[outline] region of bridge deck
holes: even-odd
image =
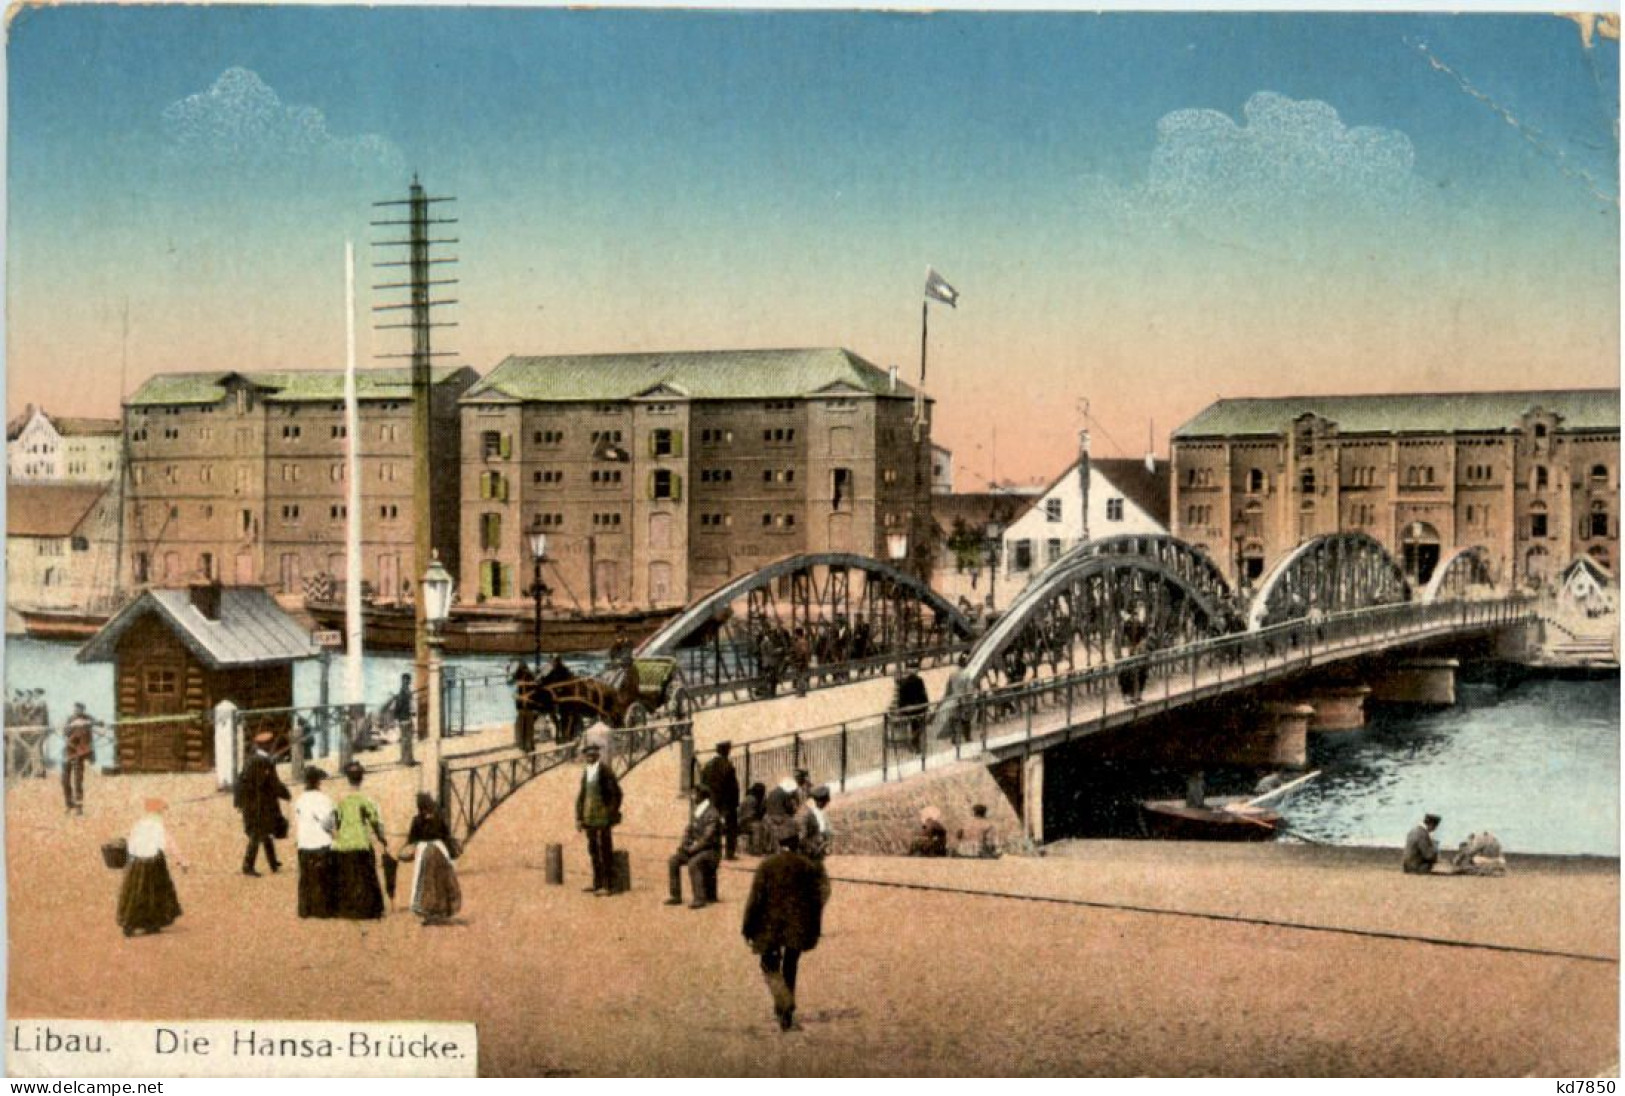
[[[1517,625],[1533,618],[1524,602],[1511,600],[1358,611],[1207,641],[1012,687],[951,698],[932,706],[934,726],[923,747],[898,748],[899,721],[883,716],[803,731],[775,743],[754,743],[744,760],[746,780],[775,779],[795,766],[809,769],[812,779],[852,792],[974,759],[997,761],[1129,724],[1205,699],[1249,689],[1319,667],[1436,640]],[[1146,676],[1138,702],[1125,696],[1121,680],[1138,669]]]

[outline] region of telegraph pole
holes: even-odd
[[[373,226],[405,227],[407,238],[372,241],[375,248],[406,248],[406,259],[393,259],[399,252],[384,250],[385,261],[374,261],[375,269],[406,268],[407,279],[374,285],[373,290],[388,293],[405,290],[405,298],[373,306],[374,313],[409,312],[408,323],[376,322],[375,331],[410,330],[411,352],[377,355],[381,358],[410,359],[413,401],[414,490],[413,494],[414,550],[412,573],[407,576],[415,607],[415,696],[419,699],[415,731],[426,726],[425,698],[428,694],[429,658],[426,606],[420,585],[436,545],[432,488],[432,359],[456,356],[456,352],[432,351],[431,329],[458,325],[433,319],[433,309],[457,304],[455,299],[432,299],[433,287],[456,285],[456,278],[432,278],[433,268],[456,263],[456,256],[435,255],[433,248],[458,244],[457,238],[430,238],[430,226],[456,224],[456,218],[430,216],[430,204],[453,202],[453,197],[429,197],[414,174],[407,199],[376,202],[375,207],[406,207],[407,218],[372,221]],[[411,761],[409,735],[403,738],[403,760]]]

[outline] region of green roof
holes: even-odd
[[[592,401],[615,402],[658,393],[662,386],[682,398],[697,400],[792,399],[843,388],[870,395],[912,397],[915,389],[899,380],[893,392],[888,372],[843,348],[804,349],[699,351],[656,353],[541,356],[510,356],[465,394],[464,402],[498,399],[553,402]]]
[[[1243,436],[1278,436],[1286,433],[1295,419],[1305,414],[1315,414],[1335,424],[1341,434],[1460,433],[1493,433],[1515,429],[1523,415],[1537,407],[1561,415],[1560,430],[1618,430],[1620,391],[1616,388],[1490,392],[1220,399],[1174,431],[1174,439]]]
[[[227,396],[227,379],[238,377],[263,390],[265,399],[270,402],[337,402],[344,397],[344,370],[310,370],[270,372],[210,372],[157,374],[147,380],[126,402],[127,406],[141,406],[218,403]],[[385,369],[357,369],[358,399],[412,399],[410,367],[394,367]],[[441,384],[473,373],[465,367],[437,366],[432,369],[432,383]]]

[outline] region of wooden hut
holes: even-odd
[[[79,662],[114,662],[118,765],[123,772],[206,771],[214,767],[215,743],[212,714],[217,703],[228,699],[241,709],[289,708],[293,703],[293,663],[318,653],[305,629],[261,588],[204,583],[184,589],[149,589],[122,608],[76,655]]]

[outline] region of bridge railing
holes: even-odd
[[[710,672],[715,656],[703,647],[682,652],[686,692],[693,703],[700,707],[723,707],[732,704],[767,698],[798,689],[797,674],[787,663],[773,673],[763,672],[730,678]],[[822,663],[814,659],[803,677],[805,688],[811,690],[842,685],[856,679],[892,674],[911,662],[926,669],[955,663],[973,645],[968,642],[954,642],[919,648],[892,650],[864,658]]]
[[[734,758],[743,786],[760,781],[768,786],[797,769],[807,769],[811,781],[839,791],[899,779],[943,762],[987,754],[990,740],[1002,747],[1065,727],[1088,723],[1131,710],[1125,721],[1162,706],[1190,699],[1198,690],[1214,692],[1308,668],[1318,657],[1354,646],[1376,649],[1407,637],[1510,626],[1533,619],[1532,605],[1526,598],[1384,606],[1295,621],[1144,654],[1071,673],[995,687],[934,702],[913,716],[883,713],[741,744]],[[711,751],[694,759],[696,773]]]
[[[439,800],[455,838],[466,842],[500,804],[532,780],[575,759],[585,740],[598,741],[604,752],[603,760],[620,776],[654,753],[691,734],[692,720],[672,719],[612,730],[601,736],[590,735],[564,743],[546,743],[530,753],[516,753],[511,746],[503,746],[442,758],[438,776]]]

